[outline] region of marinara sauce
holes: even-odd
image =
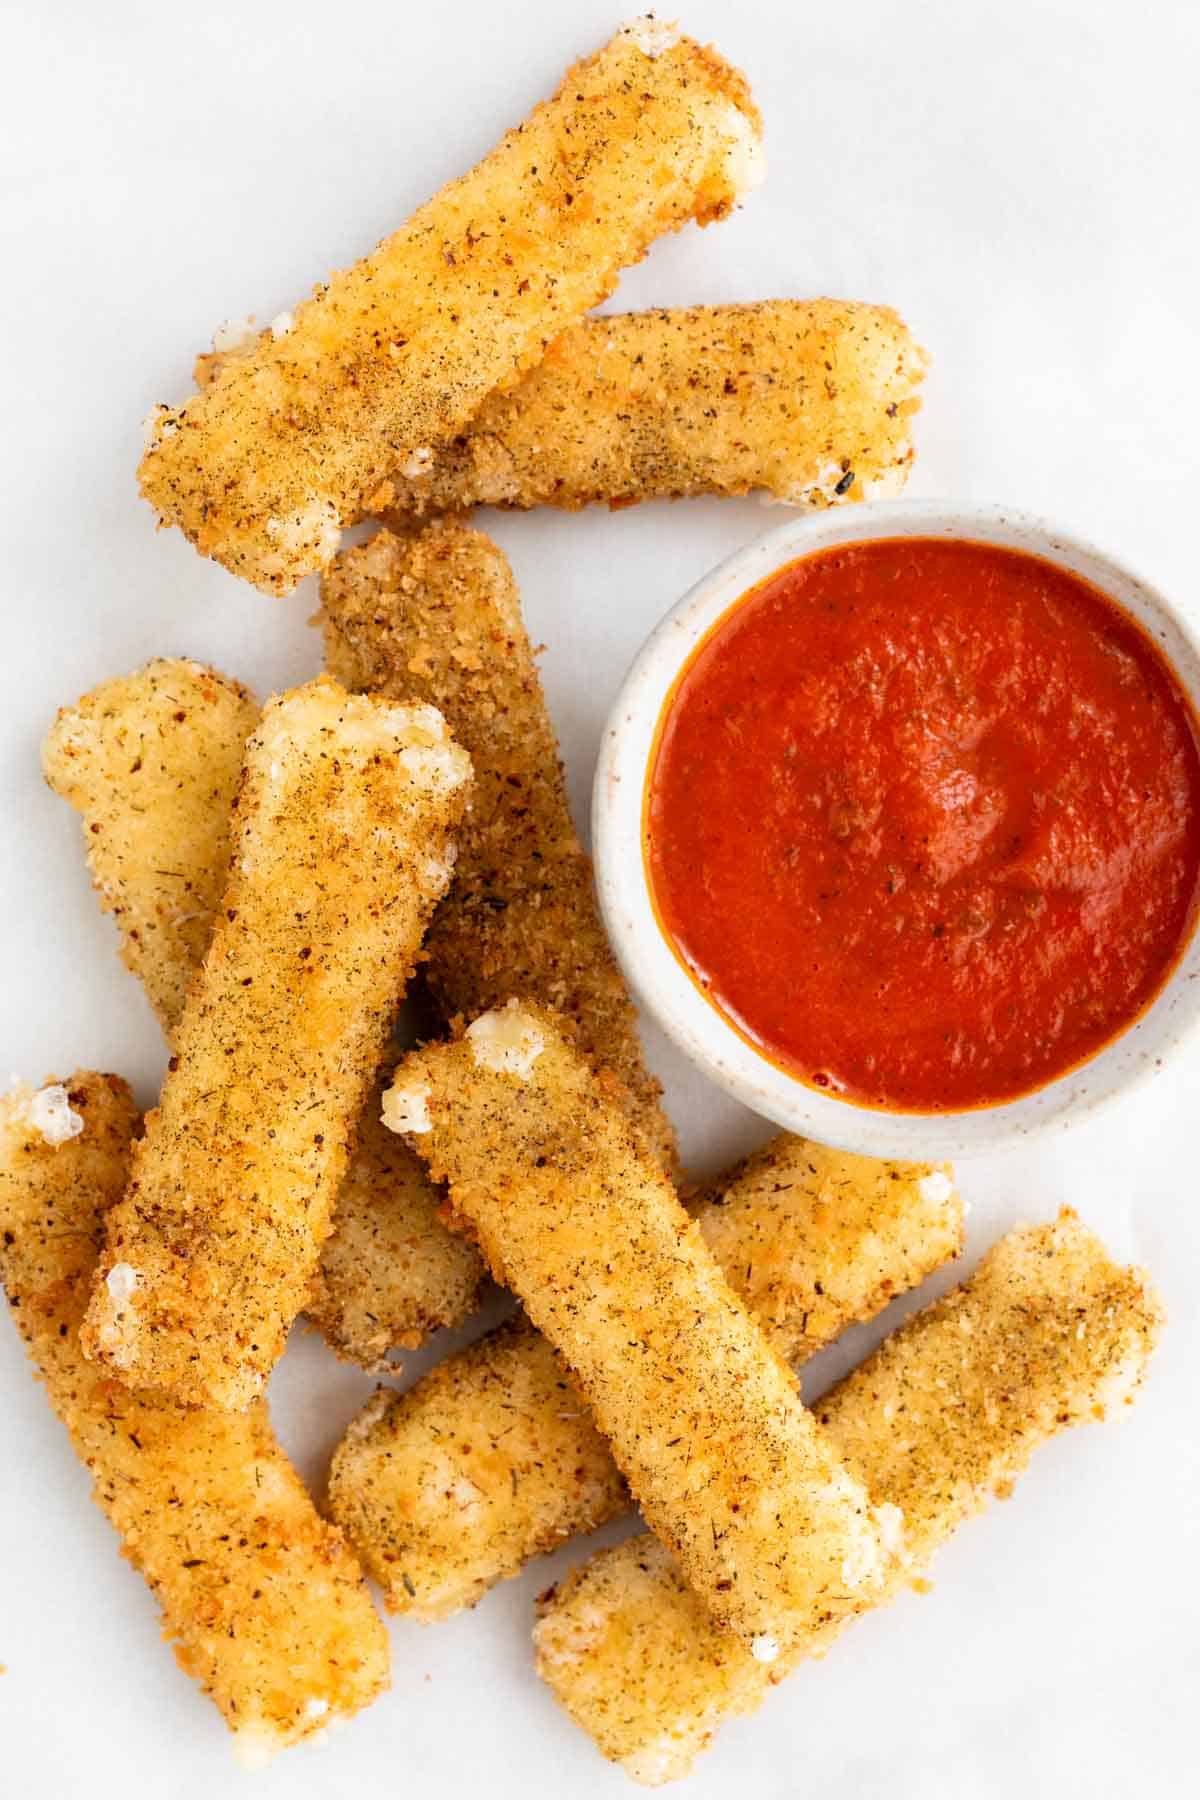
[[[1096,1053],[1149,1004],[1183,950],[1196,916],[1200,867],[1200,756],[1195,716],[1156,646],[1126,612],[1083,580],[1031,554],[968,541],[902,538],[835,547],[795,562],[740,600],[701,643],[666,703],[650,765],[644,813],[645,855],[659,922],[694,979],[742,1034],[800,1079],[867,1106],[929,1112],[991,1105],[1033,1090]]]

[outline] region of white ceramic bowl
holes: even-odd
[[[809,1087],[764,1057],[731,1026],[690,979],[660,929],[651,902],[641,841],[644,787],[658,720],[676,677],[700,640],[746,592],[797,558],[829,546],[905,536],[969,539],[1031,552],[1085,578],[1124,607],[1158,643],[1191,701],[1200,712],[1200,646],[1169,600],[1111,557],[1041,519],[1003,508],[960,502],[913,500],[860,505],[799,516],[726,560],[694,586],[653,632],[630,669],[604,731],[593,796],[594,851],[600,902],[616,953],[635,992],[681,1050],[734,1097],[784,1127],[860,1153],[935,1158],[987,1151],[1011,1144],[1042,1128],[1072,1124],[1160,1069],[1200,1018],[1200,932],[1195,933],[1165,988],[1144,1014],[1088,1062],[1025,1097],[986,1108],[933,1114],[869,1109]]]

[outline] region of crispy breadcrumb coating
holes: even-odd
[[[381,1062],[393,1015],[432,911],[449,882],[449,846],[467,798],[471,765],[436,711],[351,696],[324,676],[268,704],[246,748],[227,891],[203,970],[188,993],[167,1078],[134,1156],[128,1196],[107,1220],[107,1241],[83,1334],[84,1350],[139,1385],[168,1389],[183,1400],[239,1408],[260,1392],[312,1284],[346,1162],[349,1135]],[[113,1293],[107,1278],[118,1264],[137,1274],[133,1293]]]
[[[121,928],[125,961],[141,979],[168,1038],[176,1028],[190,979],[206,953],[229,871],[231,815],[246,741],[260,717],[257,703],[239,684],[194,662],[162,658],[127,677],[106,681],[59,714],[42,751],[48,784],[79,811],[95,887]],[[333,1222],[306,1310],[338,1354],[374,1370],[396,1346],[415,1348],[429,1331],[461,1323],[474,1311],[484,1279],[483,1261],[468,1240],[447,1230],[436,1214],[441,1201],[418,1157],[382,1125],[378,1082],[355,1127]]]
[[[548,1342],[529,1323],[518,1319],[437,1364],[404,1395],[381,1388],[351,1423],[334,1455],[329,1479],[329,1510],[380,1587],[388,1610],[431,1624],[475,1604],[497,1582],[517,1574],[529,1558],[551,1549],[570,1533],[586,1531],[621,1513],[630,1504],[625,1484],[568,1371]]]
[[[473,1604],[496,1582],[516,1574],[528,1559],[619,1514],[629,1504],[626,1487],[569,1374],[549,1344],[524,1322],[503,1327],[437,1365],[403,1395],[380,1392],[352,1424],[334,1456],[330,1481],[330,1509],[380,1586],[388,1608],[428,1623]],[[923,1164],[899,1164],[841,1153],[784,1133],[713,1185],[695,1211],[700,1231],[727,1278],[782,1354],[799,1359],[815,1353],[851,1323],[871,1317],[894,1295],[914,1286],[961,1248],[962,1206],[946,1168]]]
[[[645,1067],[637,1032],[636,1013],[599,917],[590,865],[573,827],[557,745],[508,561],[492,540],[456,521],[441,521],[410,537],[379,531],[368,543],[341,553],[321,584],[327,667],[349,688],[437,705],[474,761],[476,779],[471,811],[462,827],[454,883],[436,914],[425,947],[425,978],[443,1018],[471,1017],[520,993],[567,1017],[586,1056],[622,1085],[620,1100],[668,1172],[677,1169],[675,1136],[660,1104],[661,1087]]]
[[[521,1296],[530,1318],[564,1357],[651,1526],[673,1547],[709,1611],[745,1641],[788,1647],[823,1622],[868,1603],[888,1563],[867,1494],[840,1464],[799,1399],[795,1379],[735,1296],[663,1173],[548,1009],[515,1003],[477,1018],[459,1040],[417,1051],[402,1061],[384,1103],[384,1120],[407,1132],[437,1178],[448,1182],[452,1208],[473,1227],[493,1273]]]
[[[431,1332],[463,1323],[477,1308],[486,1279],[482,1257],[471,1241],[447,1228],[440,1215],[444,1195],[432,1184],[421,1159],[381,1122],[381,1102],[392,1073],[390,1065],[372,1088],[354,1130],[345,1174],[337,1193],[333,1230],[322,1247],[320,1263],[304,1309],[338,1355],[378,1371],[391,1348],[416,1349]]]
[[[127,1087],[118,1078],[85,1072],[74,1075],[59,1089],[78,1128],[56,1142],[35,1125],[37,1097],[22,1089],[0,1100],[0,1274],[14,1319],[53,1405],[94,1482],[94,1496],[122,1538],[123,1553],[152,1587],[179,1664],[213,1698],[247,1759],[255,1761],[324,1729],[370,1703],[388,1685],[389,1645],[358,1568],[336,1527],[323,1522],[274,1438],[263,1402],[240,1414],[188,1411],[167,1398],[129,1392],[81,1354],[78,1332],[95,1268],[105,1213],[118,1201],[126,1180],[135,1112]]]
[[[830,1444],[876,1502],[902,1513],[905,1560],[891,1574],[879,1601],[890,1600],[924,1570],[938,1547],[993,1496],[1006,1497],[1037,1447],[1067,1427],[1102,1418],[1133,1399],[1162,1326],[1162,1307],[1141,1270],[1119,1267],[1073,1212],[1064,1209],[1056,1223],[1012,1232],[992,1249],[969,1281],[905,1324],[814,1408]],[[652,1786],[683,1776],[723,1722],[756,1709],[772,1685],[828,1646],[838,1627],[822,1628],[769,1668],[712,1625],[666,1551],[644,1534],[599,1554],[541,1599],[536,1638],[539,1673],[602,1752],[634,1779]]]
[[[914,458],[910,427],[928,360],[894,310],[849,301],[821,299],[650,311],[590,318],[564,332],[517,385],[489,396],[463,433],[421,463],[392,471],[379,510],[402,515],[463,510],[473,505],[578,507],[705,494],[729,496],[760,489],[782,502],[814,508],[900,493]]]
[[[121,953],[168,1032],[179,1016],[191,975],[207,949],[228,872],[230,814],[239,779],[245,742],[258,721],[258,705],[245,687],[196,662],[158,658],[130,676],[106,682],[59,712],[42,750],[43,769],[47,783],[82,815],[89,868],[103,909],[113,914],[121,936]]]
[[[382,481],[457,436],[487,396],[541,359],[548,342],[611,292],[621,268],[639,260],[656,238],[694,219],[701,224],[722,217],[760,176],[760,121],[743,77],[712,52],[683,37],[659,53],[646,49],[640,30],[628,28],[568,71],[560,87],[468,174],[449,184],[355,267],[335,274],[264,337],[177,410],[162,406],[153,417],[139,477],[163,524],[177,524],[200,551],[268,592],[288,593],[302,576],[329,563],[342,527],[364,514]]]
[[[695,1214],[702,1236],[738,1296],[757,1319],[780,1354],[795,1363],[806,1360],[853,1323],[868,1319],[961,1251],[963,1210],[950,1165],[889,1161],[853,1154],[784,1132],[737,1165],[707,1190]]]

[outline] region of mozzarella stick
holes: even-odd
[[[49,785],[81,814],[89,869],[103,910],[113,913],[120,935],[122,958],[141,983],[152,1006],[168,1033],[180,1015],[191,974],[204,957],[222,896],[228,867],[230,817],[246,741],[258,721],[258,705],[246,688],[198,662],[158,658],[133,675],[106,682],[59,713],[43,748],[43,770]]]
[[[460,1040],[415,1052],[402,1062],[384,1104],[385,1121],[408,1134],[436,1178],[448,1181],[451,1206],[473,1227],[492,1272],[520,1295],[531,1319],[567,1362],[652,1528],[676,1550],[706,1607],[762,1657],[772,1658],[822,1621],[868,1603],[888,1566],[881,1529],[862,1487],[838,1462],[800,1401],[795,1380],[732,1291],[664,1174],[548,1011],[513,1002],[474,1021]]]
[[[138,1385],[167,1389],[184,1401],[240,1408],[260,1392],[311,1286],[346,1162],[349,1134],[381,1062],[390,1024],[434,905],[449,883],[451,838],[466,801],[470,764],[435,710],[352,697],[325,676],[268,704],[246,750],[225,902],[201,974],[189,990],[161,1097],[135,1150],[128,1195],[110,1215],[97,1286],[83,1332],[84,1350]]]
[[[525,1322],[503,1327],[443,1361],[401,1396],[382,1389],[352,1424],[333,1458],[329,1508],[382,1590],[387,1608],[429,1623],[475,1603],[495,1583],[516,1574],[529,1559],[620,1514],[629,1501],[625,1484],[566,1369],[547,1341]],[[785,1133],[715,1184],[696,1209],[698,1228],[727,1278],[782,1355],[799,1360],[813,1354],[849,1324],[871,1317],[895,1294],[910,1289],[961,1248],[962,1207],[946,1168],[884,1162],[831,1150]]]
[[[128,1391],[81,1354],[79,1333],[107,1212],[123,1192],[136,1117],[129,1091],[116,1077],[82,1073],[34,1093],[23,1088],[0,1100],[0,1274],[14,1319],[56,1411],[94,1482],[93,1495],[122,1538],[123,1553],[145,1578],[158,1602],[180,1666],[209,1694],[232,1730],[240,1756],[255,1763],[369,1704],[388,1684],[389,1644],[357,1566],[337,1528],[322,1521],[275,1439],[262,1401],[242,1414],[187,1411],[166,1397]]]
[[[597,501],[618,507],[649,499],[762,491],[780,501],[813,509],[901,492],[914,458],[910,429],[927,360],[898,315],[888,308],[828,299],[651,311],[587,319],[555,338],[542,361],[515,386],[489,395],[466,429],[424,463],[393,472],[374,504],[387,514],[456,511],[478,504],[575,509]]]
[[[852,1324],[872,1318],[896,1296],[909,1291],[962,1250],[963,1208],[950,1165],[881,1160],[831,1148],[784,1132],[722,1176],[703,1196],[694,1214],[705,1243],[735,1291],[781,1355],[794,1364],[805,1361]]]
[[[435,916],[426,945],[425,978],[443,1018],[472,1017],[517,995],[527,995],[567,1018],[588,1060],[621,1084],[619,1099],[668,1172],[678,1166],[674,1133],[660,1105],[661,1088],[643,1064],[634,1006],[609,945],[595,899],[590,865],[572,825],[558,749],[508,561],[491,539],[457,522],[443,521],[405,538],[381,530],[367,544],[341,553],[321,585],[327,667],[349,688],[437,705],[475,762],[473,807],[461,830],[454,884]]]
[[[259,719],[258,705],[240,685],[197,663],[161,658],[132,675],[105,682],[59,714],[42,750],[48,784],[80,813],[94,886],[121,929],[123,959],[138,975],[168,1037],[175,1033],[190,978],[206,953],[229,871],[231,815],[246,741]],[[415,1348],[429,1331],[461,1323],[474,1310],[484,1278],[482,1260],[468,1240],[447,1230],[436,1214],[441,1201],[419,1158],[381,1124],[378,1083],[355,1126],[334,1220],[305,1310],[338,1354],[374,1370],[392,1347]]]
[[[1160,1330],[1162,1310],[1142,1271],[1118,1266],[1069,1209],[1053,1224],[1013,1231],[985,1257],[972,1279],[897,1330],[879,1350],[816,1405],[816,1416],[844,1465],[879,1503],[903,1513],[906,1561],[892,1571],[878,1599],[887,1602],[924,1570],[937,1549],[993,1496],[1006,1497],[1036,1448],[1065,1428],[1098,1419],[1133,1399]],[[769,1670],[713,1625],[684,1583],[679,1566],[653,1538],[642,1534],[598,1555],[541,1598],[535,1636],[539,1673],[578,1724],[636,1781],[654,1786],[685,1775],[724,1721],[756,1710],[772,1685],[830,1644],[839,1622],[818,1627]]]
[[[354,1129],[345,1175],[337,1192],[333,1229],[322,1247],[319,1266],[304,1309],[338,1355],[377,1372],[391,1349],[416,1349],[432,1331],[463,1323],[477,1309],[486,1278],[482,1258],[472,1241],[448,1229],[440,1215],[444,1196],[431,1182],[421,1159],[381,1123],[381,1097],[391,1079],[390,1065],[372,1088]]]
[[[743,77],[709,49],[641,20],[569,70],[558,90],[466,175],[451,183],[365,259],[316,288],[313,297],[275,320],[268,335],[177,409],[161,406],[151,417],[139,482],[163,524],[177,524],[198,550],[268,592],[288,594],[302,576],[329,563],[343,527],[369,510],[373,494],[396,468],[418,467],[462,430],[486,396],[540,360],[549,341],[611,292],[622,268],[640,259],[656,238],[694,219],[702,224],[724,216],[761,174],[760,121]]]

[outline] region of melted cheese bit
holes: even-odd
[[[253,340],[257,335],[254,316],[250,315],[240,320],[225,321],[213,332],[212,343],[214,351],[221,353],[227,353],[239,350]]]
[[[730,104],[726,121],[729,141],[725,162],[727,176],[736,194],[740,197],[762,185],[766,176],[766,159],[761,138],[751,120],[737,106]]]
[[[58,1146],[80,1135],[84,1129],[84,1119],[71,1108],[66,1088],[59,1084],[52,1084],[32,1094],[27,1103],[27,1115],[30,1122],[48,1144]]]
[[[468,1027],[465,1035],[470,1042],[473,1058],[477,1066],[501,1074],[511,1074],[522,1080],[528,1080],[535,1064],[545,1048],[545,1035],[536,1019],[515,1000],[510,1000],[506,1006],[481,1015]]]
[[[432,1123],[428,1103],[431,1089],[427,1083],[404,1083],[397,1081],[383,1094],[382,1115],[384,1124],[391,1130],[399,1134],[424,1134],[432,1130]]]
[[[106,1285],[109,1293],[118,1306],[127,1303],[137,1288],[139,1281],[138,1273],[130,1264],[122,1262],[114,1265],[106,1277]]]
[[[632,21],[622,28],[621,35],[627,38],[646,55],[652,59],[664,54],[678,43],[682,34],[676,21],[660,21],[652,14],[646,14]]]

